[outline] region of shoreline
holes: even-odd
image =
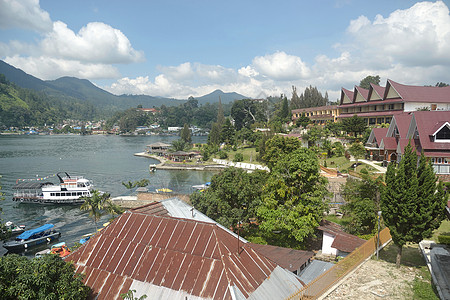
[[[182,164],[183,163],[178,164],[174,164],[170,163],[170,165],[166,164],[168,160],[162,157],[145,153],[146,152],[138,152],[140,153],[135,153],[134,156],[135,156],[154,159],[160,162],[158,163],[160,164],[156,164],[156,169],[169,170],[183,170],[206,171],[218,171],[222,170],[227,167],[223,165],[219,164],[190,165]]]

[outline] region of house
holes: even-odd
[[[292,110],[292,119],[294,123],[299,118],[304,114],[307,117],[314,123],[323,124],[330,121],[334,123],[339,115],[339,110],[337,105],[328,105],[330,106],[312,107]]]
[[[322,254],[336,256],[346,256],[357,248],[364,244],[366,241],[356,236],[347,233],[342,229],[340,225],[326,220],[322,220],[321,225],[317,228],[323,232],[322,250]]]
[[[171,145],[166,143],[160,142],[155,142],[157,143],[153,143],[146,146],[146,153],[160,156],[164,156],[168,150],[171,146]]]
[[[356,115],[365,119],[368,125],[375,125],[385,123],[390,123],[393,117],[403,113],[426,109],[431,111],[440,110],[450,110],[450,87],[415,86],[409,85],[404,85],[388,79],[385,88],[371,83],[370,89],[364,89],[356,85],[353,91],[343,88],[341,90],[341,95],[339,107],[339,114],[338,118],[347,118]]]
[[[76,251],[64,259],[73,262],[77,272],[85,274],[84,282],[93,289],[92,299],[121,299],[120,294],[135,290],[134,296],[139,297],[145,295],[153,299],[284,299],[303,287],[301,280],[293,273],[276,263],[246,241],[213,221],[188,218],[191,214],[201,217],[194,209],[168,202],[164,204],[156,203],[125,212],[107,227],[98,233]],[[172,213],[182,215],[175,218]]]
[[[415,111],[410,113],[404,113],[394,116],[391,123],[387,129],[377,128],[373,129],[366,144],[366,150],[372,155],[373,159],[381,161],[386,165],[391,162],[399,162],[404,152],[405,147],[409,142],[415,148],[418,155],[423,152],[426,157],[430,158],[436,174],[445,181],[450,181],[450,111]]]

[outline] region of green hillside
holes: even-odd
[[[37,126],[49,125],[59,123],[64,119],[70,118],[73,119],[93,119],[97,114],[94,107],[90,104],[77,102],[72,99],[62,100],[51,97],[42,92],[38,92],[27,89],[21,88],[9,82],[2,73],[0,76],[0,129],[12,127]]]

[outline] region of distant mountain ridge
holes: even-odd
[[[111,113],[115,111],[122,110],[141,105],[144,107],[158,107],[162,105],[171,106],[183,103],[188,100],[181,100],[177,99],[144,95],[122,95],[118,96],[110,93],[96,86],[88,80],[71,77],[62,77],[55,80],[51,80],[45,81],[28,74],[22,70],[14,67],[1,60],[0,61],[0,74],[4,74],[7,80],[21,87],[44,92],[50,96],[62,97],[70,100],[82,102],[88,101],[94,105],[97,109]],[[248,98],[237,93],[225,93],[219,89],[213,92],[204,96],[195,98],[201,104],[219,102],[219,96],[223,104],[229,103],[238,100]]]

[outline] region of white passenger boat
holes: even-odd
[[[63,172],[55,175],[59,178],[59,184],[55,184],[51,182],[35,181],[28,181],[18,182],[14,187],[13,201],[28,203],[55,204],[81,204],[85,201],[81,197],[90,197],[93,185],[91,181],[80,176],[71,177],[68,173]],[[61,176],[60,174],[64,174],[66,176]]]

